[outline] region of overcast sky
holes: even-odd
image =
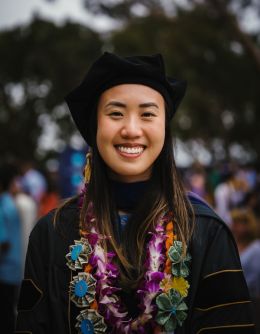
[[[34,13],[38,13],[42,17],[54,20],[61,23],[68,18],[74,21],[89,25],[90,26],[99,31],[104,31],[113,26],[112,21],[105,17],[94,17],[88,13],[83,9],[82,4],[83,0],[58,0],[54,1],[36,0],[0,0],[0,30],[1,30],[25,23],[29,23]],[[260,20],[258,14],[254,8],[249,8],[242,17],[240,23],[245,30],[252,31],[259,31],[260,27]],[[175,0],[176,2],[180,3],[184,0]]]
[[[99,31],[103,31],[112,26],[112,22],[107,18],[101,17],[93,19],[93,18],[82,6],[82,0],[58,0],[51,2],[43,0],[0,0],[0,28],[1,30],[10,28],[14,26],[30,22],[30,21],[34,14],[38,13],[42,17],[55,20],[56,22],[61,23],[68,18],[75,21],[85,24],[89,24]]]

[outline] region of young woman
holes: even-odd
[[[92,148],[85,170],[86,187],[79,197],[68,201],[62,207],[42,218],[32,232],[28,249],[25,274],[18,307],[17,333],[204,333],[254,333],[254,327],[251,317],[251,304],[239,260],[237,249],[228,228],[208,206],[198,198],[188,196],[184,191],[175,166],[170,128],[170,122],[185,92],[185,83],[166,77],[162,55],[140,56],[123,58],[106,52],[92,65],[82,83],[66,99],[73,118],[82,136]]]

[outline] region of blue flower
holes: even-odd
[[[75,240],[75,245],[71,245],[70,248],[70,252],[66,255],[67,263],[68,267],[72,270],[79,270],[83,269],[83,266],[88,263],[89,259],[89,255],[93,252],[92,248],[88,240],[84,238],[79,239],[81,240]]]
[[[106,332],[107,327],[104,321],[104,318],[96,311],[92,309],[87,309],[82,311],[81,311],[79,315],[77,317],[77,322],[75,327],[78,329],[78,334],[101,334]]]
[[[90,274],[88,273],[82,272],[78,274],[79,275],[73,277],[73,281],[71,281],[70,286],[70,297],[73,302],[79,307],[89,307],[90,304],[94,301],[95,295],[96,281],[94,277]]]

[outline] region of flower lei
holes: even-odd
[[[119,270],[113,262],[115,252],[105,252],[101,242],[107,237],[99,234],[94,224],[95,218],[89,209],[86,218],[90,231],[81,231],[81,240],[75,240],[75,244],[70,246],[70,251],[66,256],[68,267],[74,271],[79,271],[70,284],[70,299],[82,310],[78,316],[76,326],[78,333],[87,334],[96,334],[105,333],[108,325],[110,333],[145,333],[149,322],[154,332],[162,328],[166,331],[173,331],[178,326],[182,325],[187,316],[187,306],[183,300],[188,294],[189,285],[186,278],[190,273],[187,264],[191,259],[190,255],[182,256],[182,243],[176,239],[172,222],[169,214],[165,214],[159,219],[154,231],[150,233],[150,239],[147,245],[145,266],[146,270],[143,281],[137,292],[140,299],[140,315],[133,320],[125,310],[117,293],[120,289],[117,285]]]

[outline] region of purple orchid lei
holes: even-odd
[[[93,211],[93,204],[90,202],[85,217],[85,223],[87,227],[80,231],[81,241],[75,241],[76,246],[71,246],[71,252],[66,255],[68,266],[74,270],[80,268],[81,263],[85,264],[81,268],[91,276],[75,277],[71,285],[73,294],[75,289],[75,284],[85,284],[77,281],[83,278],[89,279],[93,277],[95,284],[95,301],[97,305],[97,310],[90,305],[79,313],[77,327],[80,333],[85,333],[84,326],[90,326],[92,333],[103,334],[109,325],[109,333],[117,333],[126,334],[135,333],[142,334],[156,331],[161,328],[171,332],[178,326],[182,325],[187,316],[186,312],[187,306],[183,300],[188,294],[189,285],[185,278],[189,275],[189,270],[186,264],[191,258],[189,254],[182,258],[182,243],[174,240],[174,236],[166,228],[170,223],[173,229],[173,218],[171,213],[164,213],[158,220],[153,232],[149,232],[150,238],[146,246],[145,274],[137,292],[140,302],[138,306],[140,311],[139,316],[133,320],[130,316],[117,293],[122,289],[118,286],[119,270],[114,261],[116,254],[112,252],[107,252],[103,247],[104,240],[110,237],[101,235],[98,231]],[[79,207],[82,208],[83,199],[88,187],[87,182],[79,198]],[[87,254],[81,254],[75,263],[75,255],[78,251],[78,247],[86,249]],[[90,300],[90,290],[85,300],[83,297],[82,305]]]
[[[161,291],[160,284],[165,277],[163,270],[166,258],[164,245],[166,237],[164,228],[165,216],[161,217],[156,225],[154,232],[150,232],[151,237],[147,245],[145,266],[146,270],[143,280],[140,287],[137,291],[140,301],[139,307],[142,313],[136,319],[132,319],[125,310],[116,292],[121,290],[116,283],[118,281],[119,271],[117,267],[112,261],[115,256],[115,252],[106,252],[102,246],[102,241],[107,237],[99,234],[95,226],[95,219],[92,213],[92,205],[90,205],[86,215],[86,223],[90,227],[90,231],[85,235],[93,249],[93,251],[89,259],[89,263],[92,267],[92,275],[97,280],[96,287],[96,298],[98,305],[98,311],[104,318],[105,322],[111,329],[111,333],[122,333],[129,334],[134,332],[141,334],[146,333],[146,326],[148,322],[155,328],[157,324],[153,319],[157,309],[155,298]]]

